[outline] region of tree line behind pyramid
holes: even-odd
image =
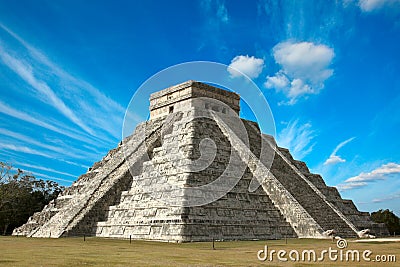
[[[55,238],[81,235],[118,238],[181,242],[218,240],[246,240],[291,238],[328,238],[331,234],[342,237],[362,237],[366,235],[382,236],[390,234],[385,224],[372,222],[369,212],[360,212],[351,200],[342,199],[337,189],[326,185],[321,176],[310,172],[305,163],[294,159],[288,149],[276,146],[273,137],[262,133],[257,123],[238,118],[240,95],[196,81],[188,81],[152,94],[150,98],[150,119],[137,125],[134,132],[80,177],[40,211],[32,215],[25,224],[13,230],[13,235],[22,235],[30,237],[50,237]],[[263,157],[262,144],[267,144],[274,153],[270,163]],[[234,156],[244,167],[241,173],[233,168],[227,171]],[[239,134],[235,120],[239,120],[248,138],[247,144]],[[217,185],[212,193],[202,189],[213,183]],[[261,184],[254,190],[249,190],[256,180]],[[236,182],[225,192],[225,183]],[[211,162],[206,157],[214,152]],[[205,161],[207,166],[199,168]]]

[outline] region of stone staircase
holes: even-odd
[[[64,235],[71,235],[83,233],[90,234],[89,226],[98,219],[99,214],[90,212],[99,202],[106,206],[111,202],[115,202],[118,197],[113,190],[117,189],[115,185],[130,185],[131,179],[128,166],[125,162],[125,157],[122,143],[115,149],[110,151],[108,155],[100,162],[95,164],[86,174],[81,176],[71,187],[67,189],[55,200],[51,203],[41,212],[33,215],[28,221],[28,223],[16,229],[14,235],[23,234],[29,237],[48,237],[57,238]],[[126,145],[130,146],[132,154],[127,157],[140,163],[140,159],[146,152],[143,148],[143,141],[136,137],[142,135],[146,125],[144,124],[138,126],[133,135],[126,140]],[[101,207],[99,211],[101,214]]]
[[[230,119],[228,118],[221,119],[217,114],[214,119],[224,134],[230,139],[231,143],[239,153],[244,162],[248,162],[248,166],[255,177],[263,177],[263,181],[262,185],[268,196],[290,224],[298,236],[304,238],[323,238],[322,234],[323,230],[310,215],[300,204],[292,194],[284,186],[264,165],[250,149],[250,147],[246,145],[242,139],[236,136],[235,132],[239,132],[235,129],[231,129],[234,124],[229,122],[229,126],[224,122]]]
[[[325,195],[311,182],[304,175],[282,152],[283,151],[287,152],[287,149],[275,148],[276,153],[274,162],[271,170],[278,178],[285,188],[291,192],[291,193],[325,231],[331,229],[335,229],[338,235],[344,237],[357,237],[358,230],[350,220],[344,216],[338,208],[328,201]]]
[[[309,213],[324,230],[335,229],[339,236],[346,237],[355,237],[356,233],[326,202],[326,201],[317,194],[308,186],[306,182],[297,176],[295,172],[290,170],[289,167],[282,164],[283,159],[276,153],[276,159],[271,170],[283,185]],[[281,172],[281,168],[285,168]]]
[[[79,194],[74,196],[66,207],[58,212],[49,220],[43,225],[28,235],[34,237],[52,237],[57,238],[67,233],[74,228],[79,220],[85,213],[91,205],[87,205],[90,203],[92,204],[101,198],[105,194],[112,185],[112,182],[121,177],[121,173],[113,173],[117,168],[123,165],[124,159],[123,151],[119,149],[111,161],[106,163],[101,172],[92,179],[91,182],[84,185],[84,193]],[[110,176],[115,179],[111,181],[106,181]]]

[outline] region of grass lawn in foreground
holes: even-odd
[[[335,266],[400,266],[400,242],[366,243],[354,243],[348,240],[348,246],[342,251],[351,250],[359,250],[360,254],[365,250],[372,250],[371,259],[375,259],[375,255],[396,255],[396,263],[382,262],[365,262],[361,258],[360,262],[330,261],[327,254],[324,262],[310,262],[306,261],[294,262],[289,259],[288,262],[279,262],[274,254],[274,261],[258,261],[257,252],[267,244],[269,250],[286,250],[288,254],[292,250],[298,250],[300,254],[304,250],[311,249],[315,250],[318,258],[322,250],[331,248],[338,249],[335,243],[330,240],[298,239],[288,239],[286,245],[285,240],[248,241],[215,242],[216,249],[212,250],[212,242],[184,243],[166,243],[146,241],[136,241],[109,239],[86,237],[86,242],[82,238],[63,238],[57,239],[14,237],[0,237],[0,266],[308,266],[312,265]]]

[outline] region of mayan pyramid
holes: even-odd
[[[342,199],[336,188],[327,186],[320,175],[311,173],[304,162],[294,160],[287,149],[276,146],[272,137],[261,133],[257,123],[239,118],[240,98],[237,94],[199,82],[189,81],[152,94],[150,98],[150,119],[138,125],[133,133],[105,156],[40,212],[36,213],[22,226],[14,230],[13,234],[31,237],[49,237],[56,238],[68,236],[87,235],[116,238],[126,238],[178,242],[219,240],[241,240],[274,239],[287,237],[312,238],[323,238],[325,231],[334,229],[340,237],[357,237],[358,231],[369,228],[374,235],[386,234],[388,230],[381,224],[375,224],[370,219],[368,212],[359,212],[351,200]],[[268,153],[266,157],[260,149],[265,146]]]

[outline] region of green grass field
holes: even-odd
[[[400,242],[372,243],[354,243],[349,240],[347,249],[364,251],[368,249],[372,251],[371,260],[377,255],[386,255],[391,254],[396,256],[396,263],[380,262],[350,262],[330,261],[326,255],[324,262],[294,262],[290,260],[286,262],[279,262],[275,257],[273,261],[259,261],[256,254],[267,244],[269,249],[289,251],[295,249],[299,251],[310,249],[316,250],[318,257],[321,250],[330,248],[337,249],[336,244],[329,240],[295,239],[283,240],[215,242],[215,250],[212,250],[212,242],[188,243],[179,244],[175,243],[165,243],[145,241],[137,241],[106,239],[89,237],[84,242],[82,238],[43,239],[18,237],[0,237],[0,266],[308,266],[312,265],[335,266],[399,266],[400,258]]]

